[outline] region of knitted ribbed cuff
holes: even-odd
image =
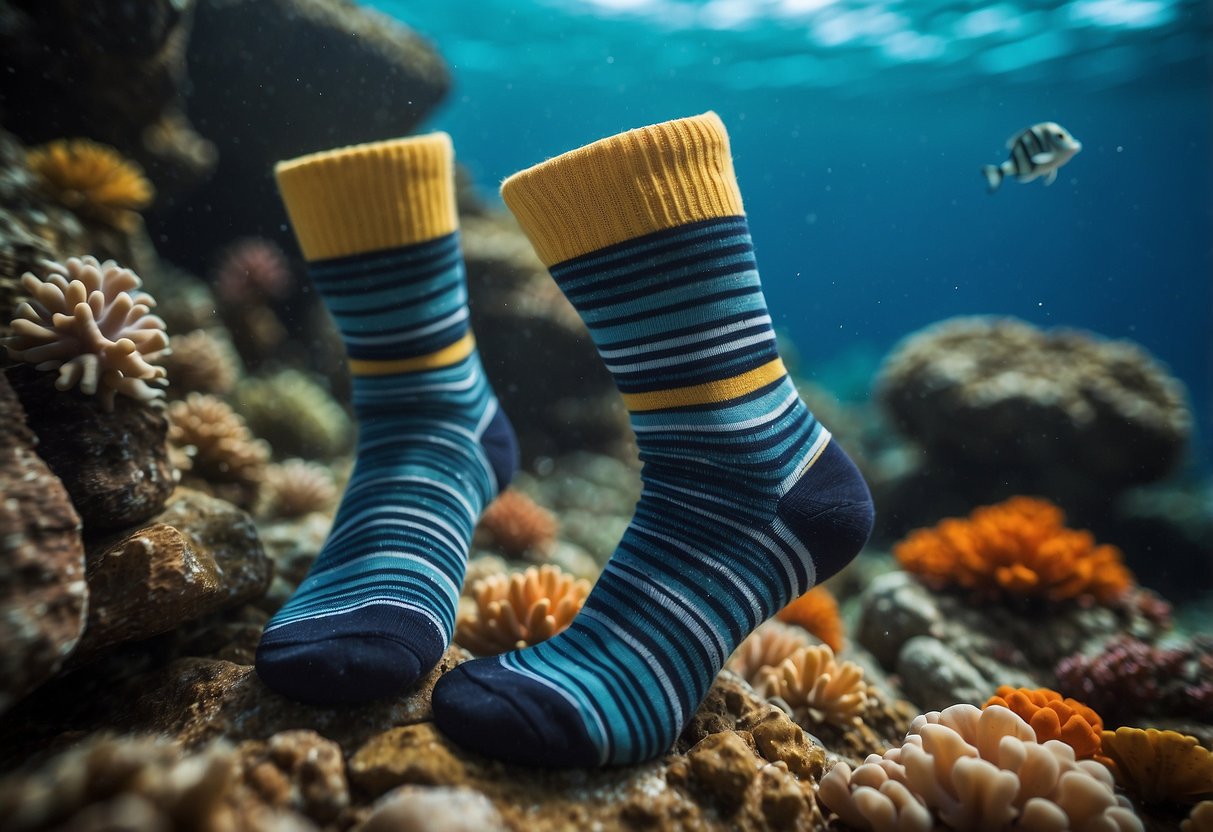
[[[454,232],[458,225],[453,176],[453,152],[449,135],[439,132],[427,135],[359,145],[312,154],[279,163],[275,169],[278,185],[295,233],[306,260],[313,261],[377,251],[427,241]]]
[[[714,111],[701,115],[636,129],[601,140],[559,156],[509,177],[500,188],[504,201],[518,219],[544,264],[550,266],[635,237],[707,219],[742,215],[744,211],[733,168],[726,129]]]

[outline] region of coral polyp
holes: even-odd
[[[143,281],[132,271],[110,260],[103,263],[90,256],[58,262],[46,261],[47,275],[41,278],[28,271],[20,282],[29,299],[19,304],[5,345],[11,359],[31,364],[40,371],[57,371],[56,389],[64,391],[77,387],[84,394],[97,396],[106,411],[112,410],[117,393],[146,404],[162,397],[166,370],[153,362],[167,354],[169,343],[163,320],[149,312],[156,302],[149,294],[139,291]]]
[[[491,655],[545,641],[565,629],[580,609],[589,593],[590,583],[584,579],[576,579],[552,565],[530,567],[521,573],[493,575],[476,582],[472,589],[475,606],[474,611],[460,615],[455,641],[477,655]]]
[[[754,684],[755,690],[766,697],[778,697],[788,704],[798,719],[843,724],[858,718],[868,709],[868,688],[863,679],[863,669],[851,662],[837,662],[831,649],[825,645],[800,647],[776,667],[768,667],[760,671]]]
[[[122,230],[129,230],[137,219],[137,212],[147,207],[153,199],[154,190],[138,165],[124,157],[114,148],[85,139],[63,139],[29,150],[26,163],[39,177],[45,186],[61,204],[81,214]]]

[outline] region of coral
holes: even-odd
[[[1213,832],[1213,800],[1207,800],[1199,803],[1194,806],[1186,819],[1181,824],[1181,832]]]
[[[558,524],[556,517],[526,494],[515,489],[506,489],[486,509],[481,516],[477,530],[477,542],[497,550],[509,557],[519,557],[528,552],[544,552],[555,543]]]
[[[778,667],[800,648],[811,646],[811,642],[802,629],[785,625],[776,621],[768,621],[757,628],[744,640],[726,663],[725,668],[738,674],[752,685],[756,684],[760,672],[767,668]]]
[[[345,411],[322,386],[305,373],[295,370],[286,370],[267,377],[246,380],[238,386],[235,403],[253,431],[268,440],[279,455],[319,459],[327,459],[345,450],[351,440],[351,423]]]
[[[1031,727],[1012,711],[997,705],[981,710],[965,703],[916,717],[902,746],[870,757],[853,772],[845,762],[837,763],[820,782],[818,798],[855,829],[907,832],[929,832],[940,825],[953,830],[1053,830],[1076,829],[1144,830],[1141,820],[1114,794],[1112,777],[1102,764],[1089,760],[1076,761],[1071,747],[1059,741],[1038,742]]]
[[[1055,601],[1089,597],[1106,604],[1123,596],[1134,584],[1133,576],[1121,562],[1121,552],[1111,545],[1097,545],[1089,532],[1065,529],[1063,512],[1045,500],[1017,496],[1002,503],[975,509],[968,519],[947,518],[931,529],[917,529],[893,548],[900,565],[936,586],[954,584],[984,595],[1038,596]]]
[[[1131,794],[1145,803],[1192,802],[1213,798],[1213,752],[1199,745],[1197,739],[1174,731],[1121,727],[1114,731],[1104,731],[1102,735],[1103,748],[1117,782]]]
[[[213,278],[216,294],[228,304],[262,303],[269,299],[279,299],[289,294],[292,287],[292,278],[290,268],[284,253],[273,241],[264,238],[252,237],[238,240],[224,249],[215,268]]]
[[[1100,735],[1103,729],[1103,722],[1097,713],[1077,700],[1065,698],[1055,691],[1046,688],[1030,689],[999,686],[996,693],[983,707],[997,705],[1008,708],[1027,722],[1033,728],[1038,742],[1060,740],[1073,748],[1077,759],[1093,758],[1100,751]]]
[[[189,476],[209,483],[235,485],[233,501],[245,508],[251,506],[265,474],[270,452],[265,442],[254,437],[241,417],[223,401],[208,394],[192,393],[183,400],[172,403],[169,407],[169,442],[184,452],[189,464]]]
[[[175,335],[170,338],[171,351],[163,361],[169,383],[169,392],[178,398],[193,392],[209,393],[223,395],[231,392],[240,374],[240,361],[229,340],[208,330],[198,329],[184,335]]]
[[[779,621],[800,626],[805,629],[837,653],[843,649],[844,631],[837,601],[831,592],[823,586],[816,586],[782,609],[776,616]]]
[[[167,371],[153,363],[163,356],[169,345],[162,320],[148,311],[156,303],[148,293],[136,291],[143,285],[138,275],[111,260],[103,263],[90,256],[68,259],[64,264],[46,261],[47,275],[44,279],[27,272],[22,278],[22,286],[31,298],[19,304],[11,325],[13,334],[5,340],[10,358],[34,365],[39,370],[59,370],[55,386],[64,391],[76,386],[87,395],[97,394],[105,410],[112,411],[116,393],[147,403],[165,395],[160,388]]]
[[[294,518],[318,511],[325,511],[333,507],[338,496],[332,473],[327,467],[296,458],[268,466],[261,488],[262,505],[259,513],[265,516],[280,518]]]
[[[137,218],[137,212],[147,207],[152,201],[154,190],[137,164],[125,158],[114,148],[85,139],[55,141],[29,151],[26,162],[38,175],[46,187],[59,202],[78,213],[123,230],[130,230]]]
[[[0,783],[0,810],[7,832],[58,829],[164,829],[187,828],[208,832],[241,828],[229,802],[235,786],[235,758],[230,748],[217,743],[200,754],[184,757],[176,744],[160,739],[96,737],[56,758],[35,772],[11,776]]]
[[[1107,493],[1161,477],[1179,460],[1191,430],[1192,419],[1183,386],[1142,348],[1128,341],[1108,341],[1092,334],[1068,330],[1044,332],[1024,322],[1009,318],[966,317],[946,320],[909,337],[886,360],[877,382],[877,396],[898,427],[925,448],[928,455],[971,470],[976,466],[1034,471],[1039,475],[1081,476]]]
[[[1055,669],[1059,689],[1096,709],[1110,724],[1119,725],[1144,715],[1189,716],[1213,722],[1213,644],[1203,640],[1172,648],[1156,647],[1127,635],[1107,644],[1099,654],[1089,657],[1080,653],[1062,659]]]
[[[566,628],[580,609],[589,593],[590,583],[584,579],[575,579],[551,564],[508,575],[495,575],[480,580],[471,588],[476,607],[468,613],[460,615],[455,641],[477,655],[491,655],[545,641]]]
[[[813,721],[840,724],[855,720],[865,712],[868,705],[868,688],[863,679],[863,669],[851,662],[836,662],[833,651],[826,645],[800,647],[776,667],[768,667],[758,672],[754,687],[758,693],[769,698],[778,697],[788,704],[799,722],[807,717]]]
[[[295,811],[321,822],[332,822],[348,807],[350,800],[343,755],[339,745],[310,730],[289,730],[277,733],[265,740],[255,740],[242,743],[238,750],[238,774],[245,787],[262,802],[276,809]]]

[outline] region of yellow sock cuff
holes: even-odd
[[[274,168],[277,182],[293,228],[305,258],[310,261],[353,255],[418,243],[453,233],[458,224],[453,175],[453,153],[450,136],[438,131],[427,135],[353,146],[308,155],[280,163]]]
[[[635,237],[707,219],[742,215],[744,211],[730,155],[728,137],[722,121],[714,112],[624,132],[559,156],[511,176],[502,184],[501,195],[524,229],[544,264],[550,266]]]

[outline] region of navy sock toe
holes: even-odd
[[[296,700],[315,705],[347,705],[360,704],[398,694],[410,687],[441,658],[446,644],[434,625],[422,616],[392,607],[372,606],[341,615],[303,621],[263,635],[256,654],[256,671],[261,680],[274,691]]]
[[[602,764],[599,748],[586,733],[580,711],[542,683],[509,671],[492,660],[462,664],[443,675],[435,686],[432,703],[435,720],[440,730],[460,746],[512,763],[550,768],[563,767],[594,767]]]

